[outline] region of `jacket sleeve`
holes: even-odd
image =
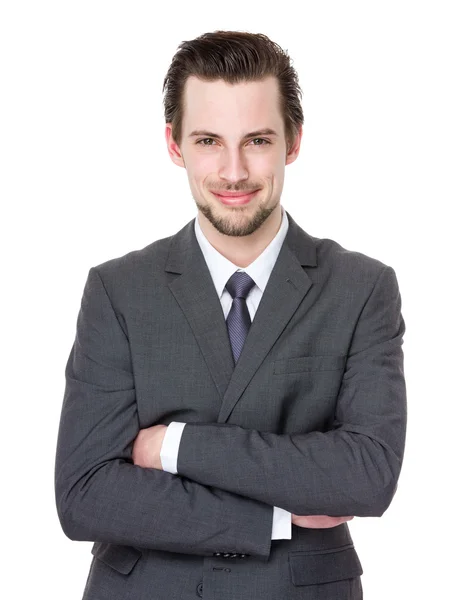
[[[116,315],[96,267],[91,267],[87,278],[77,322],[76,336],[65,369],[66,384],[59,426],[55,465],[55,491],[57,511],[64,533],[72,540],[101,542],[174,552],[210,556],[217,552],[236,552],[267,558],[270,553],[273,509],[271,505],[199,483],[178,475],[134,465],[132,459],[133,443],[140,429],[139,424],[134,380],[128,339]]]
[[[160,460],[163,469],[177,475],[177,459],[182,431],[187,423],[172,421],[166,429],[160,452]],[[273,509],[272,532],[272,539],[292,539],[292,514],[276,506]]]
[[[213,486],[282,508],[297,515],[361,516],[381,516],[388,507],[395,493],[403,459],[406,430],[407,411],[402,348],[405,326],[401,311],[401,299],[396,276],[392,267],[384,266],[362,308],[354,330],[337,402],[333,427],[330,431],[293,434],[279,434],[258,431],[227,423],[187,423],[181,438],[178,457],[178,473],[200,483]]]

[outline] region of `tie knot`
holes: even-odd
[[[245,272],[237,271],[232,275],[228,281],[225,286],[226,290],[229,292],[233,299],[236,298],[246,298],[249,293],[255,284],[254,280]]]

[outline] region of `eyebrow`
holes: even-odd
[[[276,131],[268,128],[263,129],[251,132],[243,136],[243,139],[251,137],[256,137],[264,135],[273,135],[277,136],[278,135]],[[221,139],[222,136],[218,134],[204,130],[196,130],[191,132],[188,137],[200,136],[204,136]]]

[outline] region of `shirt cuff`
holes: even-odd
[[[273,509],[273,513],[272,532],[271,539],[292,539],[292,517],[291,513],[281,508],[275,506]]]
[[[186,423],[176,422],[171,422],[167,427],[160,451],[160,460],[162,465],[162,469],[177,475],[177,462],[181,436]]]

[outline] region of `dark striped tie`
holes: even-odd
[[[232,305],[227,317],[226,321],[235,363],[237,362],[242,349],[251,324],[251,318],[246,303],[246,298],[249,293],[255,284],[254,280],[246,273],[237,271],[230,278],[224,287],[229,292],[233,299]]]

